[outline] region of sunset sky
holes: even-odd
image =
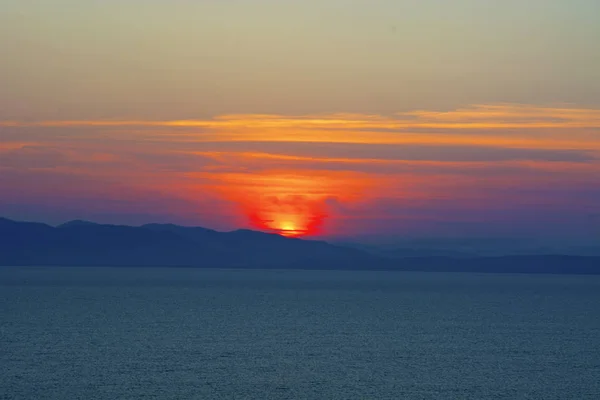
[[[74,218],[126,225],[160,221],[222,229],[251,228],[297,236],[331,237],[380,235],[429,236],[559,236],[600,241],[600,2],[596,0],[118,0],[2,0],[0,10],[0,216],[58,224]]]

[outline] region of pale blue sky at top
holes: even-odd
[[[5,57],[0,69],[3,90],[0,94],[0,118],[195,118],[227,113],[268,113],[371,112],[386,113],[414,109],[449,109],[469,104],[512,102],[536,104],[573,103],[581,105],[600,105],[600,2],[589,0],[548,0],[508,1],[458,0],[453,1],[347,0],[250,0],[158,1],[4,0],[0,6],[0,50]]]

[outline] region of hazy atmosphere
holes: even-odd
[[[505,400],[509,399],[600,400],[600,0],[0,0],[0,400],[131,399]]]
[[[170,222],[225,230],[245,227],[294,235],[341,236],[550,236],[595,242],[600,236],[600,2],[593,0],[461,1],[341,0],[269,1],[265,0],[87,1],[3,0],[0,9],[0,216],[55,224],[76,218],[113,223]]]

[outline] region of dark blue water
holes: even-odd
[[[0,399],[436,399],[600,399],[600,277],[556,276],[292,271],[253,271],[176,269],[0,268]]]

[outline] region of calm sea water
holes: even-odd
[[[0,268],[0,399],[438,399],[600,399],[600,277],[361,272],[198,270],[186,269]]]

